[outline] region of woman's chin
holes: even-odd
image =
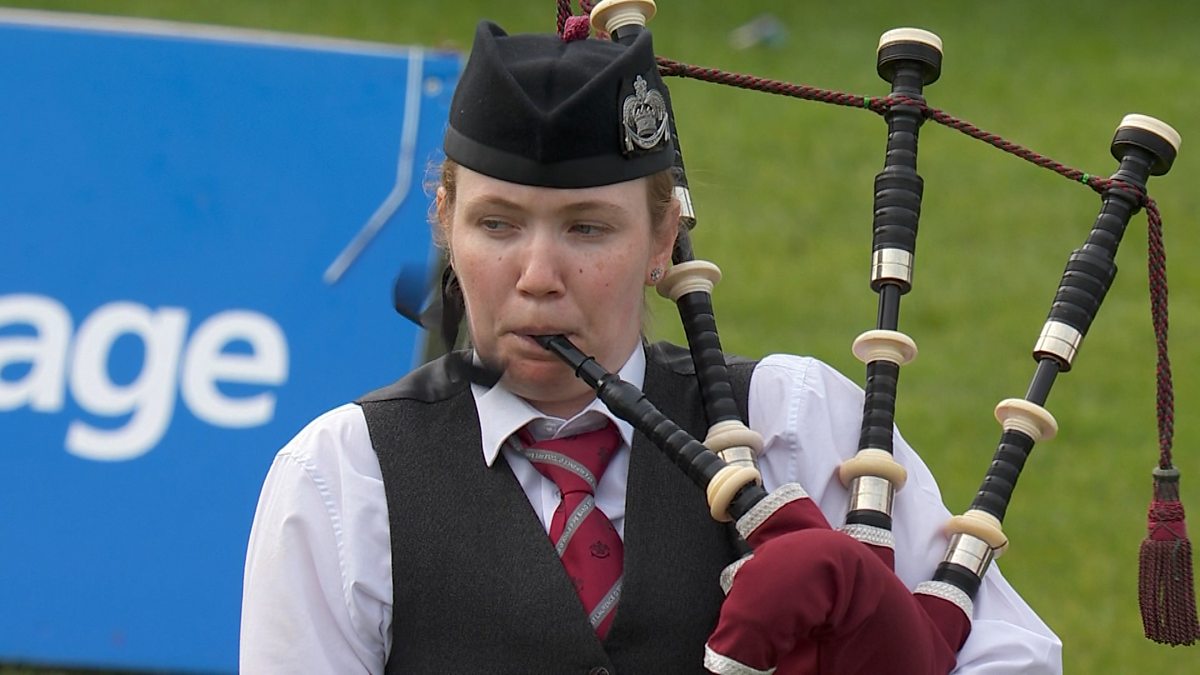
[[[524,396],[524,392],[549,393],[555,389],[564,388],[587,387],[578,380],[566,365],[556,360],[511,359],[506,362],[504,372],[504,382],[509,389]]]
[[[582,408],[594,395],[588,386],[574,375],[566,365],[560,362],[514,360],[508,363],[502,379],[504,386],[517,395],[525,399],[544,412],[564,417],[575,413],[577,409],[566,415],[563,411],[569,408]]]

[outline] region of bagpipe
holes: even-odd
[[[1002,429],[999,445],[970,509],[946,523],[948,550],[931,577],[912,592],[905,617],[920,624],[912,629],[938,644],[924,668],[947,671],[969,632],[973,599],[990,564],[1009,546],[1002,524],[1019,477],[1036,442],[1054,437],[1058,424],[1044,406],[1057,375],[1067,372],[1114,278],[1116,251],[1133,214],[1145,208],[1150,223],[1152,307],[1159,351],[1159,416],[1160,456],[1150,514],[1150,533],[1142,548],[1140,596],[1146,637],[1173,645],[1192,644],[1198,636],[1190,554],[1178,489],[1179,475],[1170,460],[1172,414],[1169,360],[1166,355],[1166,283],[1160,217],[1145,188],[1149,177],[1168,173],[1180,145],[1180,136],[1167,124],[1143,115],[1127,115],[1119,124],[1110,149],[1119,166],[1109,178],[1090,176],[1008,142],[925,104],[923,88],[939,79],[942,41],[930,32],[907,28],[884,33],[877,54],[877,73],[892,86],[887,97],[863,97],[690,66],[659,57],[659,72],[872,110],[884,116],[888,129],[884,168],[876,175],[870,285],[878,295],[877,325],[854,340],[853,353],[866,364],[865,401],[858,453],[840,467],[839,477],[851,495],[842,532],[830,536],[830,524],[798,485],[765,491],[753,459],[762,450],[762,438],[740,419],[717,330],[711,294],[721,274],[714,264],[694,258],[689,231],[696,225],[677,135],[672,125],[682,220],[670,270],[656,288],[677,304],[690,349],[710,431],[701,443],[656,410],[637,389],[606,371],[562,336],[542,336],[538,341],[568,364],[612,411],[645,435],[706,492],[713,518],[734,522],[753,552],[750,565],[787,564],[832,541],[849,541],[871,555],[871,565],[893,566],[892,506],[895,493],[905,482],[905,469],[891,457],[899,368],[916,356],[916,343],[898,330],[899,301],[911,288],[923,183],[917,169],[918,132],[927,119],[946,125],[1094,188],[1101,196],[1101,209],[1084,244],[1070,254],[1047,319],[1032,351],[1037,365],[1025,397],[1003,400],[994,411]],[[805,648],[779,639],[772,630],[739,630],[722,612],[722,621],[710,640],[707,666],[716,672],[793,671],[806,661]],[[594,28],[618,43],[634,39],[657,10],[652,0],[609,0],[580,3],[589,16],[572,16],[569,1],[558,1],[559,34],[587,34]],[[738,564],[733,565],[724,581],[737,581]],[[733,582],[729,599],[739,590]]]

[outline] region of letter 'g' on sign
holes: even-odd
[[[129,302],[116,302],[100,307],[83,322],[75,339],[70,378],[72,396],[84,409],[97,415],[116,416],[132,412],[132,418],[120,429],[109,430],[93,427],[82,421],[72,421],[67,430],[66,449],[74,454],[91,459],[106,460],[129,459],[143,454],[161,439],[169,423],[175,402],[174,390],[177,364],[188,321],[187,313],[183,309],[166,307],[153,312],[145,306]],[[126,334],[137,336],[144,345],[144,361],[139,375],[127,385],[117,385],[111,380],[108,364],[110,353],[117,339]]]

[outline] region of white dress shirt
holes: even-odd
[[[393,591],[387,506],[380,469],[360,406],[349,403],[316,418],[278,453],[264,484],[249,541],[243,598],[240,665],[242,673],[382,673],[390,650]],[[849,496],[835,475],[838,465],[856,452],[864,397],[860,388],[819,360],[775,354],[762,360],[753,372],[748,403],[749,425],[763,435],[766,449],[758,461],[767,490],[789,482],[801,483],[835,528],[844,522]],[[1061,642],[1011,587],[993,563],[976,597],[972,632],[959,654],[957,674],[1061,674]],[[528,423],[535,437],[569,436],[594,427],[612,415],[598,399],[570,420],[550,419],[503,387],[472,387],[481,425],[483,460],[490,466],[502,452],[546,529],[561,498],[555,485],[535,470],[527,459],[503,447],[506,438]],[[895,500],[896,573],[911,588],[931,577],[947,546],[940,529],[949,516],[928,468],[897,432],[894,456],[908,470],[908,481]],[[625,442],[598,484],[595,501],[623,537],[625,489],[633,430],[628,423],[612,418]],[[644,381],[645,355],[639,347],[620,371],[621,377],[640,387]]]

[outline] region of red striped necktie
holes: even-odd
[[[549,535],[589,617],[591,624],[601,639],[606,635],[612,623],[622,584],[623,543],[608,517],[595,506],[594,495],[597,483],[621,444],[620,435],[611,422],[599,429],[564,438],[535,441],[523,429],[518,435],[525,446],[523,453],[540,473],[555,483],[562,494],[562,500],[553,515]]]

